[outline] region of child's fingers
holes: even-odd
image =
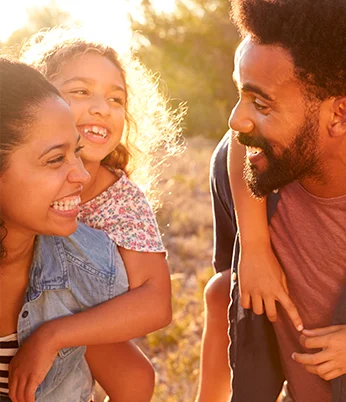
[[[303,329],[303,323],[301,318],[295,305],[292,301],[288,294],[283,292],[278,299],[278,300],[286,311],[290,318],[293,324],[298,331],[302,331]]]
[[[244,309],[250,309],[251,307],[251,301],[250,294],[248,293],[242,293],[241,296],[241,304]]]
[[[261,296],[255,295],[253,296],[252,297],[252,308],[254,312],[256,315],[260,315],[264,313],[263,302],[263,300]]]
[[[266,314],[270,322],[275,322],[277,318],[277,313],[275,299],[271,298],[265,298],[264,301]]]

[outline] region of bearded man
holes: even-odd
[[[211,175],[215,233],[214,265],[219,272],[232,267],[231,303],[229,308],[230,340],[229,356],[232,373],[232,402],[276,402],[285,381],[289,384],[285,400],[300,402],[346,402],[346,112],[346,1],[340,0],[231,0],[231,16],[243,39],[235,54],[234,80],[239,91],[239,100],[231,114],[229,124],[238,142],[247,148],[243,174],[251,191],[257,197],[267,196],[267,208],[272,246],[288,280],[289,292],[303,319],[307,331],[301,336],[290,323],[283,309],[278,309],[279,323],[274,327],[265,315],[257,315],[241,306],[237,275],[239,247],[234,209],[227,171],[229,133],[221,141],[212,158]]]

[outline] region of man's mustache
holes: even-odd
[[[268,143],[265,138],[261,137],[263,136],[257,135],[251,134],[251,135],[240,132],[238,132],[233,134],[238,143],[242,144],[243,145],[257,148],[261,148],[266,154],[271,154],[272,152],[272,148]]]

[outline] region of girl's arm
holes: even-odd
[[[10,383],[11,395],[16,397],[13,402],[19,401],[34,402],[34,395],[38,385],[42,382],[50,368],[58,351],[63,348],[84,345],[92,345],[123,342],[149,333],[169,324],[172,316],[170,275],[164,253],[146,253],[127,250],[119,247],[128,274],[130,285],[130,291],[86,311],[55,319],[44,323],[27,338],[13,359],[10,366]]]
[[[228,169],[240,238],[239,280],[240,284],[241,303],[244,308],[252,307],[255,314],[263,314],[265,308],[269,321],[275,322],[277,314],[275,301],[279,301],[286,310],[297,330],[302,330],[302,321],[296,308],[289,296],[285,276],[272,250],[267,221],[266,204],[265,199],[261,200],[254,198],[247,187],[243,175],[243,171],[245,152],[245,148],[236,141],[232,134],[230,138]]]

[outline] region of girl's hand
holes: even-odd
[[[13,402],[35,402],[35,392],[46,376],[53,363],[58,351],[51,345],[51,341],[52,337],[47,334],[43,325],[30,335],[25,341],[13,358],[9,366],[9,396]]]
[[[346,373],[346,325],[336,325],[323,328],[319,328],[311,330],[303,330],[302,334],[300,337],[300,343],[307,348],[317,348],[322,350],[316,353],[293,353],[292,358],[299,363],[303,364],[306,370],[311,373],[315,374],[328,381],[340,376]]]
[[[275,322],[277,318],[276,300],[280,303],[286,311],[296,329],[300,332],[303,328],[303,324],[296,307],[289,296],[285,275],[278,261],[270,247],[265,250],[263,246],[257,247],[255,252],[241,252],[239,266],[240,295],[243,308],[252,308],[255,314],[259,315],[263,314],[265,309],[268,318],[271,322]]]

